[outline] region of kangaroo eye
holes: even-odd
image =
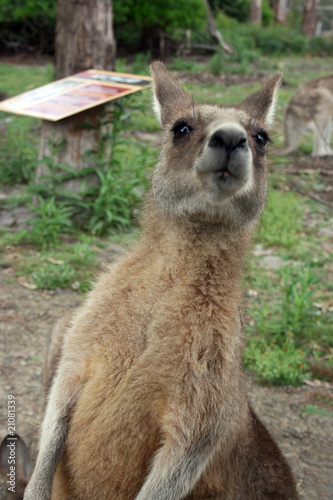
[[[264,147],[269,140],[270,140],[268,134],[264,131],[259,131],[254,137],[258,145]]]
[[[176,123],[172,129],[174,136],[175,139],[180,139],[188,135],[193,129],[191,126],[186,123],[187,122],[182,121],[181,123]]]

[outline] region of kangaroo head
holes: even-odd
[[[270,124],[273,116],[276,92],[282,77],[280,72],[266,82],[262,88],[249,96],[239,104],[225,107],[208,104],[196,104],[193,100],[168,72],[162,63],[154,62],[151,67],[154,86],[154,108],[163,130],[163,146],[159,161],[154,171],[152,183],[152,195],[159,210],[166,214],[201,222],[225,224],[232,227],[243,225],[255,220],[263,210],[266,198],[266,169],[265,146],[269,138],[266,129]]]

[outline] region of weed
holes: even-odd
[[[133,72],[136,74],[145,75],[149,75],[149,64],[152,58],[152,55],[150,51],[149,51],[145,53],[137,53],[134,60],[132,65],[133,69]]]
[[[72,224],[70,218],[71,214],[71,210],[62,206],[57,205],[54,197],[46,200],[40,197],[38,205],[30,205],[30,209],[35,213],[37,217],[27,221],[32,225],[32,229],[27,233],[26,240],[42,248],[46,248],[54,245],[60,241],[60,235],[69,231],[72,230]]]
[[[123,133],[131,127],[128,123],[130,115],[123,103],[115,103],[112,109],[112,120],[107,114],[101,118],[100,130],[106,131],[100,136],[98,151],[90,153],[92,161],[96,164],[94,168],[86,168],[78,172],[70,166],[56,163],[54,159],[58,149],[64,144],[53,145],[53,156],[45,159],[49,172],[40,179],[40,183],[30,187],[31,192],[46,200],[53,200],[53,204],[63,209],[58,215],[68,219],[71,215],[75,225],[85,229],[93,234],[104,235],[116,228],[129,226],[133,220],[135,210],[148,184],[147,177],[145,173],[149,155],[149,148]],[[73,178],[82,179],[81,190],[77,193],[64,188],[63,183]],[[85,177],[92,174],[97,175],[98,184],[91,187],[85,187]],[[70,224],[66,222],[65,227],[70,228]]]
[[[30,119],[19,118],[15,117],[12,121],[8,123],[4,136],[0,141],[0,178],[2,183],[10,185],[20,183],[27,183],[31,180],[37,164],[37,156],[38,148],[36,139],[30,139],[31,131],[30,132],[31,123]]]
[[[329,411],[326,410],[321,408],[317,408],[316,406],[312,405],[309,404],[304,407],[305,412],[309,414],[322,416],[325,417],[333,417],[333,412]]]
[[[215,75],[219,75],[223,72],[225,65],[225,59],[223,54],[221,51],[217,51],[210,59],[209,64],[209,68],[211,72]]]
[[[296,245],[303,230],[302,220],[303,218],[303,203],[300,197],[291,192],[283,192],[279,190],[272,190],[269,195],[268,202],[262,220],[258,237],[259,241],[266,246],[271,246],[275,245],[279,247],[284,247],[288,249],[292,248]]]
[[[261,340],[257,341],[253,339],[244,351],[244,362],[246,366],[257,373],[262,381],[269,384],[278,385],[282,385],[286,384],[293,385],[298,385],[306,378],[308,365],[306,358],[306,353],[299,349],[297,349],[291,342],[282,347],[273,343],[269,345],[264,341]]]
[[[286,266],[281,269],[281,275],[282,279],[281,290],[284,294],[283,301],[281,305],[281,317],[280,334],[284,335],[284,332],[290,332],[299,338],[305,336],[307,319],[313,315],[313,298],[316,291],[316,285],[320,282],[322,275],[315,274],[314,270],[308,265],[306,266]]]
[[[65,263],[60,265],[52,264],[44,264],[41,268],[37,270],[32,273],[31,277],[34,283],[40,288],[44,289],[53,290],[57,288],[66,288],[73,280],[75,275],[75,271],[69,264]]]

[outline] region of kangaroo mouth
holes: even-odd
[[[234,177],[227,168],[219,170],[213,172],[216,179],[220,181],[225,182],[231,177]]]

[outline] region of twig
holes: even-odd
[[[302,195],[314,200],[333,210],[333,203],[331,203],[327,201],[322,199],[318,196],[310,192],[306,192],[301,189],[298,186],[292,185],[290,187],[292,191],[294,191]]]

